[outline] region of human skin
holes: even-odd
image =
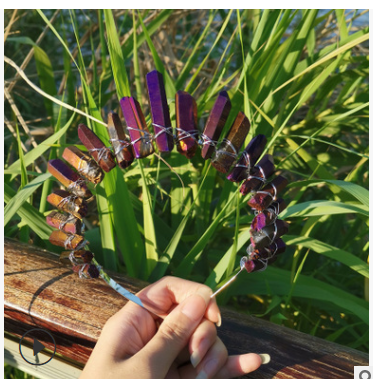
[[[262,363],[261,357],[257,354],[251,353],[233,356],[228,356],[226,347],[217,335],[215,324],[221,324],[220,312],[215,299],[210,299],[212,292],[210,288],[201,284],[173,277],[165,277],[141,291],[138,295],[144,303],[150,303],[158,309],[158,314],[167,314],[163,321],[136,304],[129,302],[106,322],[99,339],[84,369],[80,379],[116,378],[137,379],[190,379],[194,378],[203,379],[225,379],[237,377],[256,370]]]

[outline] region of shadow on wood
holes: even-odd
[[[94,346],[107,319],[128,302],[113,290],[103,280],[82,280],[68,268],[59,265],[58,256],[36,247],[5,238],[4,249],[5,274],[4,279],[5,321],[5,331],[13,336],[20,337],[27,331],[35,327],[45,328],[53,334],[57,344],[57,353],[77,364],[84,365]],[[261,367],[247,378],[319,378],[326,379],[353,378],[354,366],[365,366],[369,364],[367,354],[252,317],[222,308],[222,327],[218,329],[218,334],[228,348],[230,354],[238,354],[250,352],[271,354],[271,362]],[[136,292],[145,286],[146,283],[112,273],[108,273],[129,291]],[[43,341],[42,336],[40,340],[48,349],[53,349],[49,341]]]

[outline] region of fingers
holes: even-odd
[[[108,320],[104,326],[97,344],[99,347],[104,345],[107,354],[118,360],[124,359],[132,356],[142,349],[145,344],[153,337],[156,332],[156,326],[153,319],[148,311],[129,301],[123,308],[111,317]]]
[[[188,344],[189,339],[201,321],[205,313],[210,297],[211,291],[207,286],[202,286],[197,292],[187,298],[168,315],[160,326],[156,334],[136,356],[136,357],[144,362],[153,372],[157,372],[157,377],[164,377],[175,360],[184,347]]]
[[[198,367],[197,366],[202,360],[206,354],[216,341],[217,337],[217,332],[214,324],[206,319],[204,319],[197,328],[190,339],[189,343],[190,361],[194,367]]]
[[[262,363],[262,361],[259,355],[252,353],[248,353],[248,354],[229,356],[224,366],[219,371],[213,379],[228,379],[238,377],[249,373],[254,371],[259,368]]]
[[[145,288],[137,294],[145,305],[150,307],[156,311],[156,313],[166,315],[174,308],[188,297],[204,288],[204,291],[209,291],[211,296],[212,292],[210,288],[202,284],[174,277],[164,277],[152,285]],[[221,322],[221,318],[219,309],[216,303],[216,299],[214,298],[209,301],[206,311],[205,317],[212,322],[220,324]]]

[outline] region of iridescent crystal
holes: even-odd
[[[255,249],[261,249],[271,244],[279,237],[287,233],[289,227],[288,223],[282,220],[277,219],[274,223],[267,226],[258,231],[250,230],[251,236],[251,243]]]
[[[72,195],[68,192],[63,190],[55,190],[52,194],[48,195],[47,200],[49,203],[58,209],[66,212],[80,219],[81,219],[87,215],[88,211],[87,203],[81,198],[74,195]]]
[[[131,97],[123,97],[120,101],[120,103],[127,126],[128,133],[129,133],[134,153],[136,158],[143,158],[155,152],[152,142],[152,135],[150,134],[146,124],[145,118],[142,111],[140,105],[135,98]]]
[[[249,144],[246,147],[237,163],[227,177],[228,180],[235,182],[240,182],[243,180],[247,179],[250,174],[250,170],[256,163],[263,151],[267,141],[264,135],[259,134],[251,140]]]
[[[99,183],[104,179],[104,174],[102,170],[94,160],[87,154],[83,152],[75,146],[70,146],[65,148],[62,157],[73,167],[77,170],[79,174],[86,178],[89,181],[95,184]]]
[[[231,103],[227,92],[222,90],[219,94],[212,109],[205,126],[202,136],[201,136],[203,145],[201,153],[202,158],[207,159],[211,158],[215,150],[215,148],[230,112],[231,108]]]
[[[231,166],[237,158],[240,149],[249,131],[250,127],[250,123],[249,121],[243,112],[239,112],[236,118],[227,135],[223,140],[221,144],[217,150],[216,150],[211,162],[212,164],[219,172],[226,173],[228,172]]]
[[[78,127],[78,136],[80,140],[87,149],[93,158],[106,173],[113,169],[116,165],[113,155],[109,148],[104,145],[104,144],[95,133],[84,124],[80,124]]]
[[[53,211],[47,215],[46,220],[47,224],[57,229],[63,230],[64,232],[74,234],[81,234],[82,228],[82,221],[74,216],[63,213]]]
[[[171,152],[174,146],[172,128],[164,83],[162,74],[156,70],[155,70],[148,73],[146,76],[151,114],[152,118],[156,142],[160,152]]]
[[[86,241],[85,241],[83,236],[74,234],[68,234],[62,231],[58,230],[59,231],[53,231],[49,238],[49,241],[54,245],[64,247],[65,249],[72,250],[76,250],[80,249],[85,245]]]
[[[65,251],[60,254],[59,259],[60,263],[66,265],[72,264],[76,264],[91,263],[92,260],[94,256],[93,253],[87,250],[77,250],[75,251]]]
[[[273,161],[273,157],[267,153],[260,161],[258,164],[251,168],[250,173],[248,177],[242,184],[240,188],[241,195],[245,195],[250,192],[254,192],[259,190],[265,182],[266,179],[273,175],[275,168]]]
[[[99,275],[99,271],[95,265],[91,264],[84,264],[80,265],[77,265],[72,267],[73,271],[79,274],[79,278],[90,279],[94,278],[98,278],[100,274]]]
[[[276,238],[272,244],[268,246],[261,249],[256,249],[252,247],[254,246],[250,244],[248,248],[247,249],[247,254],[249,255],[249,259],[252,260],[265,259],[269,259],[276,255],[283,253],[286,249],[286,245],[282,239],[280,238]]]
[[[189,93],[182,91],[177,91],[175,98],[176,124],[177,147],[178,151],[189,159],[191,159],[195,154],[198,145],[197,138],[198,131],[197,130],[197,106],[195,100]]]
[[[285,188],[288,182],[287,179],[282,176],[277,176],[279,177],[274,178],[272,182],[269,183],[259,191],[248,201],[248,205],[253,209],[260,211],[262,211],[267,208],[273,201],[277,199],[277,195]]]
[[[92,198],[92,193],[88,189],[83,179],[65,163],[59,159],[54,159],[49,161],[48,162],[48,171],[63,185],[72,193],[77,196],[81,197]]]
[[[278,215],[286,208],[286,204],[282,198],[281,198],[276,201],[273,202],[268,208],[263,210],[263,212],[258,213],[254,218],[251,225],[251,229],[257,231],[272,223],[276,220]]]
[[[111,112],[108,115],[107,131],[110,137],[110,141],[113,147],[116,159],[119,166],[124,169],[130,166],[134,159],[133,148],[128,136],[126,134],[123,126],[117,113]]]

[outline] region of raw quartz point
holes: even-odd
[[[263,185],[266,179],[274,174],[275,168],[273,161],[273,157],[267,153],[260,161],[258,164],[251,168],[250,174],[246,180],[242,184],[240,188],[241,195],[245,195],[250,192],[254,192],[259,190]]]
[[[81,219],[87,215],[88,211],[87,203],[81,198],[74,195],[72,195],[68,192],[63,190],[55,190],[52,194],[48,195],[47,200],[49,203],[58,209],[66,212],[80,219]]]
[[[76,250],[80,249],[85,245],[85,241],[83,236],[75,234],[68,234],[62,231],[58,230],[59,231],[53,231],[49,238],[49,241],[54,245],[63,247],[66,249],[72,250]]]
[[[266,259],[270,259],[271,258],[275,255],[282,254],[286,249],[286,245],[284,241],[280,238],[277,238],[272,244],[268,246],[261,249],[255,249],[251,243],[247,249],[247,253],[249,257],[250,260]]]
[[[115,156],[118,164],[122,169],[129,167],[132,163],[134,159],[133,149],[129,139],[126,134],[123,126],[117,113],[110,112],[108,116],[107,130],[110,137],[110,141],[113,147]]]
[[[78,173],[84,177],[89,181],[95,184],[99,183],[104,179],[104,174],[102,170],[94,160],[88,155],[83,152],[75,146],[71,146],[66,148],[65,147],[62,157],[73,167],[78,171]]]
[[[79,274],[79,278],[87,279],[91,279],[98,278],[100,274],[99,275],[99,271],[95,265],[91,264],[84,264],[80,265],[76,265],[72,267],[73,271]]]
[[[151,115],[158,148],[160,152],[171,152],[174,146],[171,122],[163,78],[162,74],[156,70],[150,72],[146,75]]]
[[[282,198],[281,198],[276,201],[275,201],[266,209],[256,215],[253,220],[251,225],[251,229],[258,231],[274,222],[277,218],[278,215],[286,208],[286,204]]]
[[[75,251],[66,251],[62,252],[59,258],[60,263],[66,265],[72,264],[76,264],[91,263],[92,260],[94,256],[93,253],[87,250],[77,250]]]
[[[281,192],[286,186],[288,182],[287,179],[282,176],[277,176],[279,177],[274,178],[272,182],[269,183],[259,191],[248,201],[248,205],[253,209],[260,211],[262,211],[267,208],[273,201],[277,199],[277,194]]]
[[[211,164],[220,172],[226,174],[230,168],[237,158],[238,153],[249,131],[250,127],[250,123],[249,121],[243,112],[239,112],[225,139],[224,138],[218,150],[215,151],[215,155],[212,159]]]
[[[266,136],[259,134],[250,141],[246,147],[237,163],[227,177],[228,180],[235,182],[240,182],[246,179],[249,175],[251,169],[256,163],[263,151],[267,141]]]
[[[81,234],[82,230],[82,223],[79,219],[74,216],[63,213],[60,213],[56,211],[53,211],[47,215],[46,220],[47,224],[54,228],[59,229],[67,233],[76,234]]]
[[[289,227],[288,223],[282,220],[276,220],[273,224],[269,225],[258,231],[250,230],[251,236],[251,243],[255,249],[261,249],[272,244],[274,241],[276,239],[287,233]]]
[[[134,154],[137,159],[142,158],[148,156],[154,152],[154,148],[152,142],[152,135],[150,134],[146,124],[145,118],[141,109],[140,105],[137,100],[132,97],[123,97],[120,101],[121,106],[123,113],[127,126],[128,131],[132,143]]]
[[[220,136],[230,112],[231,108],[231,103],[227,92],[222,90],[219,94],[215,102],[207,121],[202,135],[203,141],[203,145],[201,155],[203,159],[208,159],[212,156],[215,151],[215,146],[220,137]]]
[[[93,158],[104,171],[108,172],[113,169],[116,165],[114,157],[109,148],[104,145],[104,144],[95,133],[84,124],[80,124],[78,127],[78,136],[80,140],[83,144],[88,150]]]
[[[83,179],[65,163],[59,159],[54,159],[49,161],[48,162],[48,171],[63,185],[68,189],[68,191],[79,197],[91,198],[93,195],[88,189]]]
[[[196,137],[198,133],[197,128],[197,106],[193,97],[188,93],[184,91],[177,91],[175,98],[176,122],[177,150],[189,159],[191,159],[195,154],[198,144]]]

